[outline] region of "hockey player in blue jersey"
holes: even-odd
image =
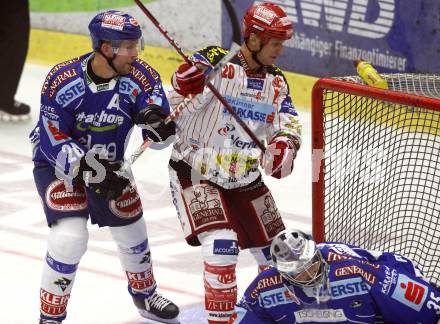
[[[160,77],[154,69],[137,57],[143,45],[141,28],[135,18],[119,11],[109,10],[95,16],[89,25],[93,48],[92,52],[56,65],[48,74],[42,89],[39,121],[30,136],[33,145],[34,177],[50,229],[40,291],[41,310],[40,323],[60,324],[66,317],[66,310],[79,261],[87,249],[88,234],[87,219],[100,226],[109,226],[111,234],[117,245],[119,259],[128,280],[128,290],[142,316],[167,323],[178,323],[179,307],[156,292],[156,283],[153,272],[145,222],[142,216],[142,205],[134,182],[129,172],[120,172],[126,145],[134,124],[142,125],[144,138],[149,137],[156,142],[166,142],[175,132],[175,125],[164,121],[169,112],[169,105],[163,89]]]
[[[386,252],[369,251],[358,247],[340,243],[325,243],[316,245],[310,236],[298,230],[290,229],[281,232],[275,237],[271,245],[271,255],[274,263],[274,267],[260,273],[247,289],[242,299],[236,307],[230,323],[251,324],[273,323],[282,324],[305,323],[381,323],[410,324],[436,324],[440,318],[440,292],[425,280],[409,259],[398,254]]]

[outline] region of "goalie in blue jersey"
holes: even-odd
[[[298,230],[290,229],[279,233],[271,244],[271,255],[274,263],[274,267],[260,273],[247,289],[242,299],[236,307],[230,323],[251,324],[273,323],[282,324],[305,323],[381,323],[410,324],[434,324],[440,321],[440,292],[427,281],[408,258],[395,253],[371,251],[350,245],[339,243],[324,243],[316,245],[315,241],[308,235]]]
[[[79,262],[87,248],[88,234],[87,221],[100,226],[109,226],[111,234],[118,247],[118,255],[127,278],[129,292],[142,316],[166,323],[178,323],[179,308],[156,291],[156,283],[153,273],[149,245],[140,197],[129,171],[120,170],[128,140],[134,125],[140,125],[143,129],[143,136],[157,142],[164,142],[176,132],[174,122],[164,123],[170,109],[159,74],[149,65],[137,57],[143,47],[142,31],[136,19],[130,15],[114,10],[108,10],[95,16],[89,26],[94,51],[56,65],[48,74],[42,89],[39,121],[30,136],[33,145],[34,177],[50,230],[40,289],[40,324],[59,324],[66,318],[67,307]]]

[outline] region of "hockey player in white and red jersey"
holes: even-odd
[[[175,108],[185,102],[176,124],[178,139],[175,143],[170,161],[170,181],[173,199],[187,242],[194,246],[201,245],[204,265],[205,306],[209,324],[226,323],[232,313],[237,296],[237,287],[235,271],[239,250],[249,248],[261,270],[270,264],[269,248],[272,238],[285,228],[269,189],[263,183],[259,169],[260,163],[266,174],[279,179],[292,173],[295,157],[301,143],[301,126],[290,96],[287,82],[281,70],[273,64],[283,51],[283,42],[293,37],[293,24],[279,6],[269,3],[250,6],[244,17],[244,42],[237,54],[212,81],[213,85],[224,97],[243,121],[262,143],[267,142],[266,154],[262,154],[257,145],[216,98],[205,84],[203,69],[215,66],[229,51],[212,45],[194,53],[191,58],[194,65],[182,64],[172,76],[173,91],[169,94],[170,105]]]

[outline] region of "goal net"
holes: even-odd
[[[313,88],[312,111],[313,183],[313,234],[318,241],[341,241],[371,249],[397,252],[414,260],[425,275],[436,285],[440,285],[440,75],[404,74],[382,75],[388,82],[390,91],[365,86],[359,77],[349,77],[337,79],[320,79]]]

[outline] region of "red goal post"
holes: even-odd
[[[313,235],[317,241],[339,241],[371,249],[397,252],[412,258],[432,282],[440,287],[440,93],[440,76],[416,74],[383,75],[388,82],[391,90],[384,90],[367,86],[357,77],[318,80],[312,91],[312,191]]]

